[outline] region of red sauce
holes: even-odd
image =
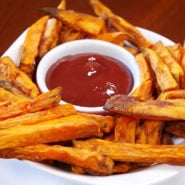
[[[125,65],[119,61],[110,57],[92,53],[88,53],[84,54],[80,54],[67,56],[59,60],[51,67],[46,76],[46,82],[49,89],[52,89],[60,85],[63,88],[62,99],[75,105],[85,106],[92,107],[100,106],[104,105],[106,99],[115,94],[121,93],[122,94],[128,94],[131,90],[133,86],[133,78],[131,73]]]

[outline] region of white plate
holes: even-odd
[[[26,162],[41,170],[49,173],[48,176],[45,174],[48,178],[51,174],[56,176],[57,178],[60,177],[63,184],[63,179],[67,183],[90,185],[114,185],[112,184],[121,185],[135,185],[133,184],[142,185],[170,185],[182,185],[185,179],[185,167],[181,166],[159,165],[143,169],[133,172],[126,174],[122,174],[103,177],[97,177],[85,175],[79,175],[68,172],[61,169],[59,170],[55,168],[48,166],[32,162]],[[6,56],[10,56],[15,62],[17,65],[19,62],[19,53],[20,49],[25,37],[26,32],[24,32],[9,48],[3,55]],[[170,40],[158,34],[148,30],[141,28],[139,28],[141,32],[145,35],[146,38],[153,42],[156,42],[160,40],[166,45],[172,45],[175,43]],[[30,173],[28,173],[27,179],[30,179],[32,182],[37,180],[37,176],[36,178],[29,178],[31,172],[33,175],[33,168],[31,171],[25,164],[25,170],[30,170]],[[20,162],[16,163],[13,159],[13,164],[15,168],[19,168]],[[0,171],[1,169],[1,165],[2,161],[0,161]],[[52,184],[58,185],[57,182]],[[11,161],[7,164],[10,165]],[[5,162],[3,159],[3,165]],[[6,185],[10,185],[7,182]],[[34,177],[34,175],[30,176]],[[43,183],[45,183],[43,179]]]

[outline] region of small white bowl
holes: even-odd
[[[46,84],[46,76],[48,71],[53,64],[59,59],[60,59],[65,56],[86,53],[93,53],[105,55],[116,59],[120,61],[126,65],[131,72],[133,77],[133,87],[131,91],[132,93],[140,83],[140,74],[139,69],[134,57],[126,50],[119,46],[105,41],[96,40],[92,39],[86,39],[82,40],[78,40],[65,43],[58,46],[53,49],[46,54],[41,60],[37,68],[36,77],[37,83],[39,87],[42,92],[46,92],[49,91],[49,90]],[[74,105],[74,106],[77,110],[81,112],[98,113],[104,112],[103,107],[86,107]],[[61,101],[61,103],[65,103],[67,102]]]

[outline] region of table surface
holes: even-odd
[[[123,17],[131,23],[138,26],[148,29],[163,35],[176,42],[183,43],[185,38],[185,13],[184,9],[185,5],[185,0],[140,0],[142,1],[134,0],[102,0],[102,2],[112,9],[113,12]],[[38,10],[43,7],[55,7],[59,4],[60,0],[32,0],[27,1],[23,0],[0,0],[0,55],[4,52],[19,35],[30,25],[44,14]],[[67,0],[67,9],[71,9],[84,12],[94,14],[87,0]]]

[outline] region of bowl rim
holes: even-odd
[[[139,86],[140,82],[140,71],[137,63],[135,60],[134,56],[128,51],[122,47],[118,45],[105,41],[93,39],[84,39],[80,40],[70,41],[59,45],[49,51],[40,61],[37,67],[36,76],[36,81],[38,86],[41,91],[41,92],[45,92],[49,91],[46,84],[45,79],[47,72],[52,65],[57,62],[58,59],[60,59],[65,56],[86,53],[92,53],[109,56],[119,60],[127,66],[131,73],[133,78],[133,86],[129,94],[130,94]],[[104,111],[103,106],[91,107],[82,106],[78,105],[74,105],[75,109],[81,112],[97,113],[106,112]],[[110,50],[110,49],[117,53],[117,56],[113,56],[106,51]],[[65,54],[66,50],[67,52],[71,49],[73,51],[69,54]],[[105,49],[100,50],[96,49],[96,52],[95,50],[96,46],[98,48],[101,47]],[[119,57],[122,57],[127,59],[127,61],[119,59]],[[62,104],[67,103],[66,101],[61,100],[60,103]],[[91,47],[86,47],[90,45],[91,43]],[[52,58],[56,58],[54,59],[52,61]],[[59,53],[60,51],[60,55],[59,57]]]

